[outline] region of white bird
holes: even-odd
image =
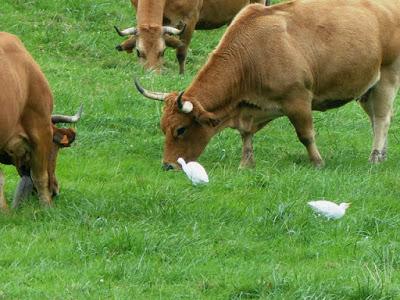
[[[320,200],[316,201],[312,201],[308,202],[308,205],[317,213],[323,215],[329,219],[338,219],[344,216],[346,210],[350,205],[350,203],[340,203],[339,205],[333,202],[324,200]]]
[[[209,182],[209,179],[204,167],[197,162],[194,162],[194,161],[186,163],[184,159],[182,158],[178,158],[177,162],[181,165],[183,170],[189,179],[192,181],[193,185],[205,184]]]

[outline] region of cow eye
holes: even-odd
[[[181,127],[177,129],[177,136],[181,136],[185,133],[186,129],[185,127]]]

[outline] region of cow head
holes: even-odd
[[[161,119],[161,128],[165,136],[164,152],[163,157],[163,166],[165,170],[169,170],[178,168],[177,159],[181,157],[188,161],[196,160],[204,150],[212,136],[218,132],[220,123],[216,115],[212,112],[208,112],[194,99],[190,99],[185,96],[183,92],[179,93],[165,93],[151,92],[145,89],[135,80],[136,87],[141,94],[150,99],[164,101],[164,106],[163,115]]]
[[[74,128],[58,128],[55,124],[64,123],[75,123],[79,121],[82,113],[83,106],[81,105],[80,109],[74,116],[56,115],[52,115],[51,119],[52,121],[53,138],[53,142],[50,156],[48,166],[49,184],[51,192],[56,196],[59,192],[59,186],[56,177],[55,173],[58,151],[62,148],[70,147],[74,141],[76,136],[76,132]]]
[[[133,27],[121,31],[115,26],[117,33],[121,36],[131,36],[126,41],[116,47],[117,51],[124,51],[131,53],[136,47],[136,52],[139,59],[146,69],[160,71],[163,63],[163,59],[166,46],[177,48],[182,46],[183,44],[180,40],[175,37],[183,32],[184,28],[180,30],[169,26],[147,25],[149,26],[141,26],[138,28]]]

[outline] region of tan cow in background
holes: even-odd
[[[0,32],[0,159],[0,163],[14,165],[21,177],[13,203],[14,208],[35,188],[41,201],[45,204],[50,205],[52,201],[52,196],[58,193],[59,189],[55,174],[57,154],[60,148],[69,147],[75,139],[75,130],[71,128],[56,128],[55,123],[74,123],[79,120],[82,108],[74,117],[58,115],[51,115],[53,108],[53,97],[48,83],[40,68],[17,37],[8,33]],[[0,169],[0,206],[4,209],[8,207],[4,195],[4,176]]]
[[[310,159],[315,166],[323,166],[323,160],[315,144],[312,110],[323,111],[341,106],[357,98],[370,118],[373,130],[373,141],[370,161],[376,163],[386,159],[388,129],[390,124],[393,103],[400,84],[400,0],[299,0],[271,6],[250,5],[243,9],[231,24],[214,52],[184,93],[152,93],[136,85],[145,96],[166,102],[160,126],[166,137],[164,148],[164,164],[166,169],[175,168],[178,157],[183,157],[186,161],[195,160],[199,157],[212,137],[227,126],[239,130],[243,139],[243,154],[241,166],[249,166],[253,164],[252,136],[269,122],[281,116],[287,116],[293,125],[300,140],[306,148]]]
[[[265,3],[265,0],[193,0],[189,1],[185,0],[131,0],[132,4],[136,9],[137,27],[132,27],[121,31],[116,27],[117,32],[122,36],[131,36],[128,40],[117,46],[117,50],[131,52],[135,47],[138,57],[147,69],[154,69],[159,71],[163,63],[163,58],[166,45],[176,49],[176,56],[179,63],[180,74],[184,73],[185,64],[188,47],[195,29],[214,29],[229,23],[244,6],[250,3]]]

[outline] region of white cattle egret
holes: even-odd
[[[209,182],[208,176],[203,166],[201,166],[198,162],[194,162],[194,161],[186,163],[184,159],[182,158],[178,158],[177,162],[180,164],[183,170],[188,177],[192,182],[195,185],[204,184]]]
[[[343,203],[339,204],[339,205],[333,202],[324,200],[320,200],[316,201],[312,201],[308,202],[308,204],[315,212],[324,216],[328,218],[329,219],[338,219],[344,216],[346,210],[350,205],[350,203]]]

